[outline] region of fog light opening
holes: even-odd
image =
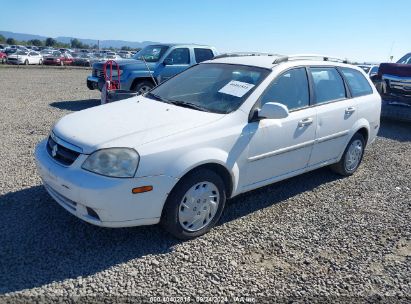
[[[88,207],[86,207],[88,215],[91,217],[96,219],[100,221],[100,219],[97,213],[92,208]]]

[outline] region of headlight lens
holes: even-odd
[[[133,149],[127,148],[111,148],[99,150],[90,155],[83,164],[82,168],[89,171],[106,176],[114,177],[127,178],[134,176],[138,166],[139,160],[139,156],[137,152]]]
[[[112,74],[113,74],[112,77],[114,77],[121,76],[123,72],[123,70],[119,70],[119,75],[117,69],[113,69]],[[108,67],[106,72],[108,77],[110,77],[110,70]]]

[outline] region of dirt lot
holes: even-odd
[[[191,296],[190,300],[219,300],[225,298],[206,298],[213,296],[251,296],[258,302],[264,299],[281,302],[304,297],[311,299],[364,301],[381,299],[386,302],[411,301],[411,124],[383,122],[378,139],[368,151],[359,170],[354,176],[342,179],[325,168],[241,196],[229,202],[219,226],[203,237],[187,242],[180,242],[167,235],[157,226],[120,229],[105,229],[86,224],[72,216],[53,201],[42,187],[34,166],[33,151],[36,143],[46,137],[54,122],[65,114],[98,105],[99,94],[86,88],[85,79],[89,71],[79,69],[1,68],[0,73],[0,168],[0,299],[29,300],[41,296],[47,301],[70,297],[83,296],[109,302],[117,301],[121,297],[138,301],[140,296]]]

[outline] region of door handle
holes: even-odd
[[[355,112],[356,108],[354,107],[348,107],[347,109],[346,107],[345,113],[347,114],[351,114]]]
[[[304,127],[312,124],[313,123],[313,119],[311,118],[306,118],[304,119],[299,121],[298,123],[298,127]]]

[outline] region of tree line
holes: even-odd
[[[40,47],[42,46],[58,48],[62,48],[85,49],[98,49],[98,44],[91,45],[83,43],[77,38],[70,39],[70,43],[63,43],[56,40],[50,37],[44,40],[36,39],[25,41],[19,41],[13,38],[7,38],[0,34],[0,43],[5,43],[9,45],[14,45],[35,46]],[[127,46],[123,46],[120,50],[133,51],[137,51],[140,49],[134,49]],[[115,50],[115,47],[104,48],[106,49]]]

